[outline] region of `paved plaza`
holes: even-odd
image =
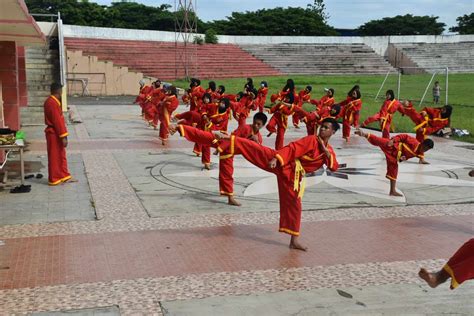
[[[79,182],[53,187],[47,186],[47,156],[42,126],[27,126],[26,173],[36,176],[25,181],[33,186],[30,193],[11,194],[8,187],[0,189],[0,315],[18,314],[49,315],[350,315],[446,314],[472,315],[474,310],[474,284],[468,282],[452,292],[446,283],[432,290],[416,276],[421,266],[436,270],[467,240],[474,236],[474,180],[467,175],[474,167],[474,146],[442,138],[435,138],[435,148],[426,155],[429,165],[419,165],[416,160],[400,163],[398,188],[404,197],[388,197],[389,184],[385,177],[386,161],[380,150],[370,145],[365,139],[354,136],[349,143],[343,142],[339,131],[331,141],[341,166],[337,173],[322,169],[306,177],[306,191],[303,199],[302,240],[310,249],[306,253],[288,249],[288,236],[278,232],[278,198],[275,176],[258,169],[240,157],[235,158],[235,193],[242,207],[229,206],[225,197],[218,195],[218,156],[212,155],[212,170],[202,170],[201,160],[192,153],[193,144],[174,134],[167,146],[162,146],[157,132],[145,126],[139,114],[139,107],[130,105],[130,99],[70,99],[72,110],[83,120],[81,124],[70,124],[69,168]],[[301,129],[289,128],[286,137],[287,142],[306,135],[303,125]],[[275,139],[264,134],[264,144],[273,147]],[[11,163],[13,179],[18,178],[18,165]],[[177,112],[187,110],[181,105]],[[231,120],[231,130],[237,123]]]

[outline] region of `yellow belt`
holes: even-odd
[[[294,187],[294,191],[299,191],[298,196],[300,198],[302,198],[304,194],[305,188],[305,173],[306,173],[299,159],[295,159],[295,168]],[[301,179],[301,184],[300,182]]]
[[[402,157],[402,153],[403,143],[401,142],[400,141],[397,155],[397,161],[400,161],[401,155]]]
[[[425,118],[425,121],[416,126],[414,129],[416,131],[421,128],[425,126],[428,122],[429,121],[429,117],[427,116],[423,117]]]

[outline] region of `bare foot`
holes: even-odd
[[[441,283],[438,281],[437,274],[438,273],[432,273],[428,272],[425,268],[421,268],[418,274],[420,278],[424,280],[431,288],[435,288]]]
[[[419,164],[431,164],[425,160],[421,158],[420,160],[419,158]]]
[[[343,139],[347,142],[349,142],[349,137],[343,137]]]
[[[228,199],[228,204],[230,205],[237,206],[241,206],[241,203],[236,200],[233,196],[229,196]]]
[[[270,132],[267,136],[268,137],[270,137],[273,133],[274,132]]]
[[[301,128],[297,125],[295,125],[293,126],[297,129],[299,129]]]
[[[209,170],[211,170],[210,164],[206,164],[208,163],[204,164],[204,169]]]
[[[404,195],[396,191],[390,191],[389,194],[391,196],[398,196],[400,197]]]
[[[302,245],[298,242],[298,237],[296,236],[291,236],[291,238],[289,248],[292,249],[304,251],[307,251],[308,248]]]
[[[167,140],[162,140],[162,145],[165,146],[167,145]]]

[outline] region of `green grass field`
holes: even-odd
[[[393,74],[388,77],[378,99],[374,99],[384,79],[385,75],[329,75],[311,76],[292,75],[273,77],[253,77],[256,87],[263,79],[269,83],[269,95],[277,92],[284,86],[287,78],[292,78],[297,86],[298,91],[309,85],[313,86],[312,98],[320,98],[324,93],[323,88],[334,87],[336,102],[342,101],[351,87],[355,84],[360,84],[363,103],[361,122],[367,117],[378,111],[382,103],[386,90],[393,89],[397,95],[397,75]],[[453,113],[451,119],[451,126],[460,129],[467,129],[471,135],[453,139],[474,143],[474,94],[474,74],[450,74],[449,79],[449,102],[453,107]],[[414,100],[414,105],[420,109],[425,106],[434,106],[432,100],[432,83],[420,108],[419,104],[425,90],[431,78],[430,73],[420,75],[403,75],[400,87],[400,99],[407,99]],[[242,90],[246,79],[241,78],[213,80],[219,85],[224,84],[227,93],[236,93]],[[413,132],[413,122],[397,113],[394,118],[395,132]],[[433,81],[438,80],[442,88],[440,106],[445,103],[445,75],[436,75]],[[186,87],[190,84],[183,80],[178,80],[173,83],[179,87]],[[203,88],[207,88],[208,79],[201,79]],[[266,103],[269,105],[269,96]],[[374,127],[378,126],[375,122]]]

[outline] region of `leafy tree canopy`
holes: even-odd
[[[469,14],[467,14],[459,17],[455,20],[458,22],[458,25],[449,29],[452,32],[457,32],[460,34],[474,34],[474,12]]]
[[[373,20],[361,25],[358,29],[360,35],[365,36],[401,35],[440,35],[444,31],[445,23],[439,22],[437,21],[438,17],[432,16],[415,16],[408,14],[403,16],[399,15],[394,17],[388,17],[378,20]]]
[[[55,14],[59,11],[65,24],[137,29],[175,31],[175,15],[170,5],[164,4],[157,6],[148,6],[133,2],[114,2],[109,6],[100,5],[94,2],[83,0],[26,0],[30,13],[46,13]],[[285,8],[265,9],[252,12],[247,11],[243,13],[235,12],[226,19],[206,23],[197,18],[197,31],[203,33],[212,28],[218,34],[253,35],[337,35],[336,31],[325,22],[329,16],[325,13],[324,0],[314,0],[314,4],[308,4],[307,8]],[[37,20],[49,21],[49,18],[36,17]],[[178,13],[178,18],[183,15],[182,11]]]

